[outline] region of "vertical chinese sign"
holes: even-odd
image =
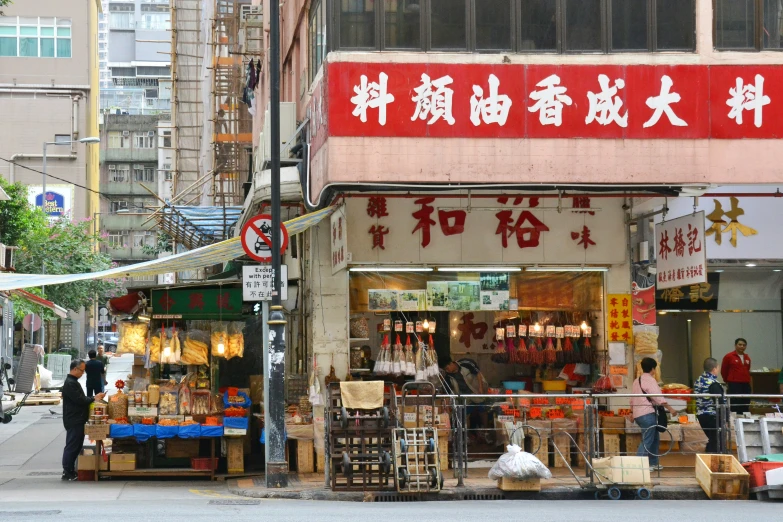
[[[341,270],[346,268],[348,260],[347,243],[347,234],[345,212],[345,207],[341,206],[331,215],[330,222],[331,265],[333,274]]]
[[[704,211],[657,224],[655,228],[655,243],[657,263],[657,289],[659,290],[703,283],[707,282],[706,251],[704,217]]]
[[[606,321],[608,340],[616,342],[625,342],[629,344],[633,343],[632,322],[632,294],[608,294],[607,299],[607,314]]]

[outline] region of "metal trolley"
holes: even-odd
[[[435,415],[435,386],[427,381],[405,383],[402,387],[401,405],[402,409],[402,420],[392,432],[393,459],[398,493],[420,493],[439,492],[443,487],[443,477],[441,471]],[[416,427],[404,428],[404,420],[414,420]],[[415,413],[406,412],[405,406],[416,406]],[[411,394],[412,390],[416,392],[415,400]],[[411,415],[410,419],[405,419],[405,415]]]

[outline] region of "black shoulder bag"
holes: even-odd
[[[646,397],[653,407],[656,413],[657,418],[656,425],[657,423],[656,429],[659,433],[663,433],[667,430],[668,422],[668,416],[665,408],[661,405],[657,405],[648,397]],[[641,376],[639,382],[642,393],[647,394],[641,386]]]

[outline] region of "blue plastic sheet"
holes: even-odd
[[[201,425],[201,429],[200,433],[201,437],[223,437],[223,426],[219,426]]]
[[[117,438],[129,438],[134,436],[134,426],[129,424],[111,424],[110,427],[110,438],[114,439]]]
[[[198,424],[192,424],[194,425],[179,426],[178,437],[185,439],[190,439],[199,438],[201,435],[201,426]]]
[[[165,439],[177,437],[179,432],[179,426],[166,426],[156,425],[156,437],[159,439]]]
[[[243,429],[248,429],[249,422],[247,417],[224,417],[224,428]]]
[[[156,437],[156,429],[157,425],[153,425],[133,424],[133,433],[136,439],[140,442],[145,442],[151,438]]]
[[[265,444],[266,443],[265,436],[265,429],[264,427],[261,431],[260,442],[261,444]],[[284,441],[288,440],[287,439],[287,433],[284,433]]]

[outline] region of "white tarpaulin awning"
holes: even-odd
[[[164,258],[115,268],[99,272],[91,273],[58,275],[28,274],[0,274],[0,292],[45,285],[47,286],[93,279],[110,279],[153,275],[190,270],[229,261],[245,255],[239,236],[224,241]],[[290,236],[304,231],[327,217],[334,211],[334,207],[329,207],[288,221],[284,223]]]

